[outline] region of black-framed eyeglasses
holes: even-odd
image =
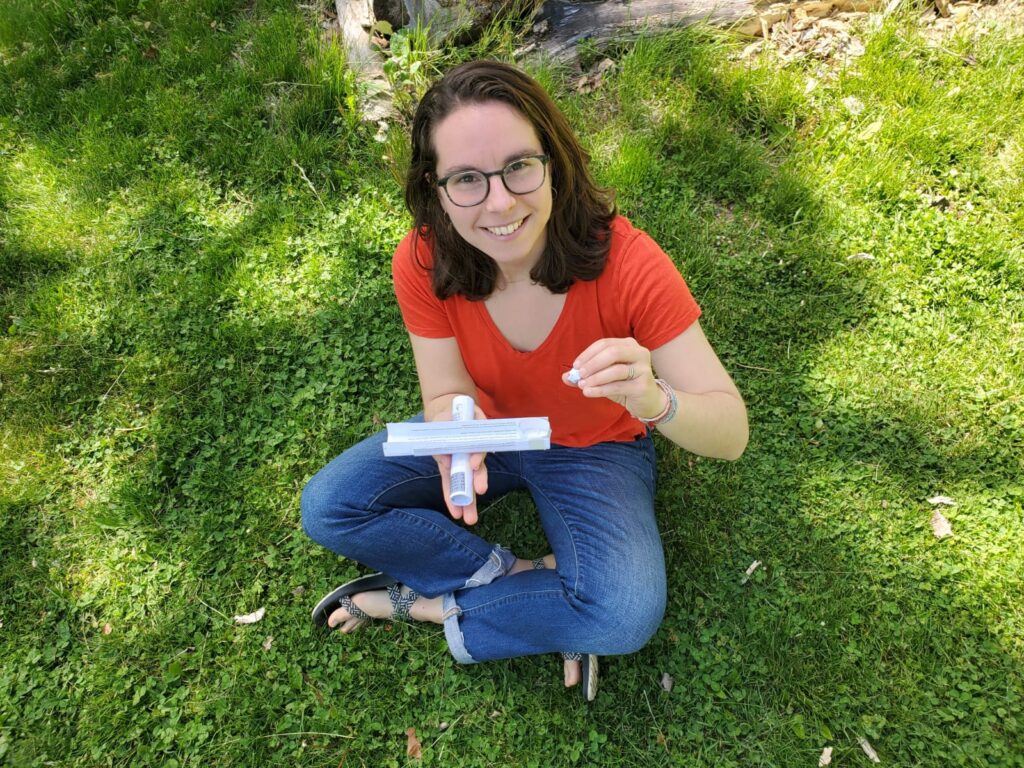
[[[537,154],[512,160],[500,170],[489,172],[474,170],[457,171],[437,181],[436,185],[444,189],[450,201],[455,205],[461,207],[472,207],[483,203],[489,194],[491,177],[500,176],[505,187],[511,194],[524,195],[537,190],[544,183],[549,156],[545,154]]]

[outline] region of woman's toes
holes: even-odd
[[[572,687],[578,684],[581,678],[581,661],[576,661],[564,660],[564,673],[565,687]]]
[[[351,618],[347,611],[342,608],[338,608],[329,615],[327,623],[329,627],[333,629],[343,622],[350,618]]]

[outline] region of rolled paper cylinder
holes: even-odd
[[[461,452],[452,454],[451,463],[450,486],[450,501],[457,506],[466,506],[472,503],[474,498],[473,479],[473,472],[470,466],[470,453]],[[454,398],[452,404],[452,421],[470,421],[474,419],[475,413],[475,404],[473,398],[465,395],[459,395]]]

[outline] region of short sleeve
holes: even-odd
[[[408,331],[418,336],[430,338],[447,338],[455,336],[444,303],[436,297],[432,290],[429,266],[431,262],[427,247],[422,238],[411,232],[397,246],[392,262],[392,270],[394,289],[404,323]]]
[[[648,234],[634,229],[635,235],[626,245],[619,261],[619,294],[633,337],[644,346],[653,350],[672,340],[692,325],[702,314],[684,279],[670,258]]]

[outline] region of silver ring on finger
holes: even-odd
[[[634,381],[637,377],[637,373],[634,365],[630,364],[628,368],[627,376],[625,381]]]

